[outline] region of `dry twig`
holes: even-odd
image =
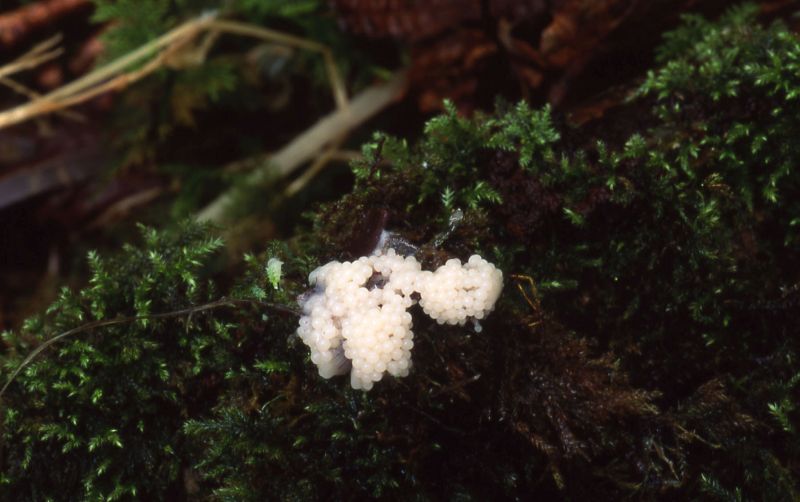
[[[249,37],[320,53],[323,57],[334,97],[338,109],[318,122],[270,158],[268,165],[253,172],[248,179],[249,184],[258,184],[269,174],[287,175],[301,165],[317,156],[321,150],[343,136],[394,101],[405,89],[406,75],[398,72],[389,82],[371,87],[361,93],[352,103],[348,102],[345,86],[335,64],[331,50],[324,45],[273,30],[240,22],[216,19],[212,16],[205,16],[184,23],[164,35],[68,84],[17,107],[0,113],[0,129],[46,114],[55,112],[83,102],[110,91],[120,90],[144,78],[160,68],[202,64],[210,47],[221,33]],[[199,213],[198,220],[219,221],[234,194],[228,191]],[[137,69],[131,69],[138,65],[143,65]]]
[[[363,91],[351,101],[348,108],[338,110],[321,119],[313,126],[300,135],[270,158],[267,164],[253,172],[247,177],[246,184],[250,186],[256,186],[263,183],[272,176],[284,177],[306,162],[312,159],[326,146],[347,131],[352,130],[399,98],[406,86],[406,74],[400,71],[387,82],[375,85]],[[236,189],[232,189],[220,196],[198,213],[197,218],[200,221],[221,222],[226,209],[237,196]]]
[[[0,77],[0,83],[17,93],[25,96],[32,100],[40,98],[41,94],[7,77]],[[86,117],[79,113],[72,110],[63,109],[55,112],[67,119],[82,123],[86,123]]]
[[[212,16],[203,16],[180,25],[166,34],[54,91],[17,107],[0,113],[0,129],[46,114],[85,102],[104,93],[123,89],[164,67],[183,67],[202,63],[208,51],[218,35],[224,33],[250,37],[318,52],[323,56],[337,106],[343,110],[347,105],[346,90],[335,64],[330,49],[321,44],[272,30],[244,23],[216,19]],[[19,70],[18,66],[0,68],[0,77]],[[28,59],[25,68],[36,66]],[[144,62],[143,67],[134,70],[130,69]]]
[[[12,62],[0,68],[0,78],[8,77],[18,72],[33,68],[41,64],[57,57],[63,53],[63,48],[56,48],[62,37],[58,34],[36,45],[30,50]]]
[[[321,153],[317,157],[307,169],[285,189],[284,195],[288,197],[292,196],[304,188],[308,183],[312,179],[324,169],[331,161],[341,145],[346,139],[346,134],[333,140],[332,144]]]

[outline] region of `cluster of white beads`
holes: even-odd
[[[502,288],[502,272],[475,254],[463,268],[459,260],[451,260],[434,272],[424,272],[415,258],[399,256],[392,248],[384,253],[379,251],[369,257],[362,257],[353,262],[332,262],[316,269],[309,275],[309,284],[316,286],[316,291],[301,301],[304,314],[301,318],[297,334],[311,350],[311,358],[323,378],[350,372],[352,388],[368,390],[387,373],[400,377],[408,375],[413,345],[412,318],[408,310],[415,302],[411,295],[418,293],[425,312],[440,323],[463,324],[470,317],[481,319],[492,310]]]
[[[468,318],[483,319],[493,308],[502,288],[502,272],[493,265],[477,255],[473,255],[464,266],[458,259],[448,260],[445,265],[432,272],[423,272],[417,280],[417,288],[421,296],[420,304],[426,314],[441,324],[464,324]]]

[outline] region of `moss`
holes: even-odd
[[[797,499],[800,440],[796,429],[798,396],[796,314],[798,302],[798,161],[797,58],[800,42],[783,24],[759,27],[750,8],[737,8],[714,24],[694,17],[669,37],[658,62],[626,107],[647,114],[627,137],[603,136],[603,124],[573,129],[549,110],[499,103],[496,112],[463,119],[452,109],[430,121],[416,143],[378,134],[364,148],[366,160],[354,166],[356,185],[350,194],[317,209],[311,231],[250,259],[236,281],[215,279],[213,251],[219,244],[197,228],[147,234],[143,248],[129,247],[118,261],[93,260],[95,275],[89,289],[65,294],[49,313],[6,336],[5,374],[13,370],[31,346],[89,319],[180,309],[224,295],[253,302],[273,302],[284,310],[249,307],[119,325],[63,340],[16,377],[4,399],[3,494],[13,499],[109,497],[119,495],[257,500],[275,498],[520,499],[536,492],[544,498],[739,498]],[[295,334],[292,315],[282,313],[305,288],[307,272],[323,261],[356,257],[371,249],[384,228],[407,240],[427,266],[478,252],[504,270],[508,282],[497,308],[478,335],[467,328],[441,327],[415,312],[414,370],[407,379],[385,379],[368,394],[352,391],[343,379],[320,380]],[[267,270],[270,257],[284,262],[276,290]],[[53,460],[68,468],[54,471],[42,468]]]

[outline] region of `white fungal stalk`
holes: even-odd
[[[304,314],[300,320],[297,334],[311,350],[311,359],[317,366],[321,377],[328,378],[350,371],[352,388],[368,390],[387,373],[398,377],[407,376],[411,363],[411,350],[413,346],[412,318],[408,310],[415,302],[411,295],[418,292],[423,310],[439,323],[464,324],[469,319],[482,319],[492,310],[502,288],[502,272],[478,255],[473,255],[464,266],[458,259],[452,259],[434,272],[423,271],[414,256],[403,257],[390,248],[352,262],[331,262],[314,270],[309,276],[309,283],[317,288],[315,292],[301,301]]]

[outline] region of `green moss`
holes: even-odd
[[[233,500],[346,498],[439,499],[520,499],[536,492],[543,498],[614,500],[626,497],[796,500],[800,475],[796,317],[798,301],[798,161],[797,57],[800,40],[782,24],[760,27],[745,6],[712,23],[693,16],[666,40],[657,66],[615,118],[633,115],[641,127],[624,135],[588,136],[545,109],[499,104],[496,112],[463,119],[452,108],[429,122],[418,142],[378,134],[364,147],[365,161],[354,166],[355,190],[312,214],[313,231],[249,259],[236,280],[213,277],[215,241],[199,228],[146,235],[145,244],[109,262],[92,255],[93,279],[84,292],[64,294],[48,313],[5,337],[4,373],[8,375],[30,349],[55,334],[93,319],[173,311],[225,296],[288,306],[305,290],[308,271],[330,259],[346,259],[369,252],[385,228],[417,247],[417,256],[428,265],[478,252],[499,265],[506,277],[505,292],[480,334],[462,327],[443,327],[415,314],[414,368],[409,378],[383,380],[369,393],[354,392],[343,379],[321,380],[294,333],[295,319],[279,310],[244,307],[115,325],[62,340],[20,373],[4,397],[3,482],[10,499],[137,497],[185,497]],[[280,275],[268,267],[270,257],[283,261]],[[54,461],[65,469],[43,468]]]

